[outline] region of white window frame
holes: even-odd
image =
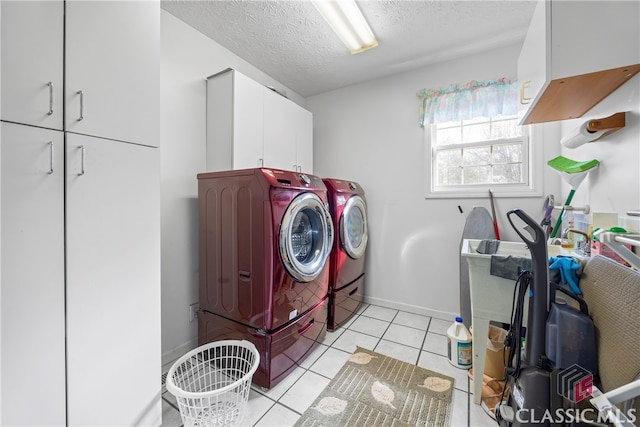
[[[476,146],[484,146],[516,140],[524,139],[523,158],[523,174],[526,182],[519,184],[504,184],[500,183],[444,186],[437,186],[433,177],[434,161],[432,142],[435,138],[436,125],[426,125],[424,129],[425,165],[425,198],[487,198],[489,188],[496,197],[540,197],[542,193],[542,139],[541,131],[532,126],[528,125],[522,127],[522,137],[499,140],[490,140],[473,143],[461,143],[448,145],[440,148],[453,148],[459,146],[469,147]]]

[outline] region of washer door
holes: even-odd
[[[313,193],[303,193],[295,198],[288,207],[284,215],[279,235],[279,248],[282,261],[289,274],[299,281],[308,282],[316,278],[321,272],[324,267],[333,243],[333,231],[329,213],[325,206],[317,195]]]
[[[348,256],[354,259],[358,259],[364,255],[366,249],[368,238],[368,231],[366,209],[366,205],[364,201],[360,196],[354,195],[346,203],[339,221],[340,239],[341,244]]]

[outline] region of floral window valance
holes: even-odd
[[[471,81],[465,84],[454,84],[444,88],[436,89],[422,89],[416,94],[420,102],[420,127],[430,124],[471,119],[475,117],[492,117],[498,115],[510,115],[517,114],[518,109],[517,100],[518,93],[517,83],[505,78],[500,78],[495,80],[481,81]]]

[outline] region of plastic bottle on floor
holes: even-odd
[[[449,362],[455,367],[463,369],[469,369],[472,365],[472,337],[469,331],[462,322],[464,320],[460,317],[456,317],[455,322],[447,329],[447,349]]]

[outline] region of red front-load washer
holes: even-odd
[[[324,329],[325,320],[317,320],[319,313],[326,311],[329,267],[327,261],[333,243],[333,227],[328,208],[326,188],[319,177],[296,172],[262,168],[198,174],[198,194],[200,237],[200,267],[199,304],[204,313],[199,318],[199,345],[221,339],[251,339],[262,350],[260,370],[254,377],[254,383],[269,389],[298,363],[324,334],[317,331],[320,326]],[[278,372],[270,372],[270,367],[278,365]]]
[[[363,301],[365,278],[365,254],[368,241],[368,226],[365,193],[361,186],[356,182],[345,180],[327,178],[323,180],[327,188],[330,211],[336,235],[329,261],[330,266],[329,275],[329,301],[327,326],[329,330],[334,330],[349,319],[357,310]]]

